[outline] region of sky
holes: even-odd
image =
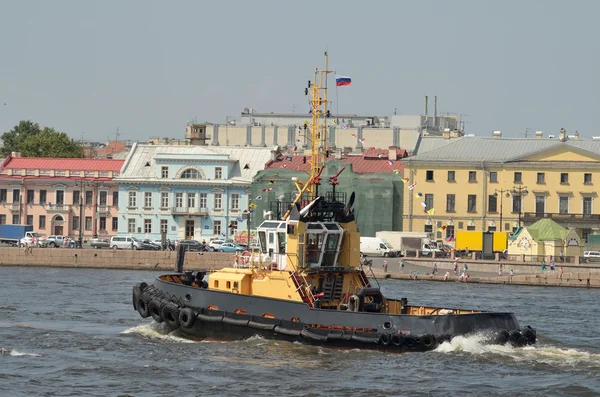
[[[333,107],[344,113],[387,115],[424,113],[424,95],[430,98],[429,114],[433,114],[433,96],[438,96],[438,113],[462,115],[467,133],[489,137],[497,129],[506,137],[523,137],[539,129],[547,136],[565,128],[570,133],[578,130],[584,139],[599,135],[593,121],[600,104],[600,37],[597,17],[600,13],[600,2],[590,1],[519,0],[493,1],[316,0],[290,1],[113,0],[93,1],[69,0],[0,0],[0,132],[8,131],[21,120],[31,120],[67,133],[72,138],[99,141],[114,140],[118,129],[120,140],[144,140],[151,137],[183,138],[188,120],[224,123],[227,118],[239,118],[244,107],[256,108],[258,112],[297,112],[309,110],[304,90],[316,67],[324,67],[324,50],[329,51],[330,67],[339,74],[352,77],[352,85],[340,88]]]

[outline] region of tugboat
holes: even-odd
[[[521,328],[513,313],[409,305],[407,298],[395,299],[384,296],[378,285],[374,286],[361,265],[359,248],[360,237],[353,210],[354,192],[347,200],[344,194],[335,191],[335,180],[331,191],[319,196],[320,177],[327,157],[326,141],[328,112],[327,89],[328,63],[324,70],[318,69],[305,90],[311,106],[312,122],[304,124],[304,131],[311,141],[310,176],[306,182],[294,180],[297,191],[293,200],[285,204],[285,214],[278,220],[265,220],[257,229],[260,245],[260,252],[245,252],[228,267],[213,271],[183,271],[184,249],[179,247],[177,262],[177,273],[162,275],[151,284],[139,283],[133,288],[133,305],[143,319],[151,316],[157,323],[166,323],[171,330],[179,329],[183,335],[195,339],[236,340],[258,335],[270,339],[277,339],[329,346],[374,349],[399,352],[431,350],[458,335],[484,334],[491,343],[522,346],[536,343],[536,331],[529,326]],[[371,272],[371,280],[377,281]]]

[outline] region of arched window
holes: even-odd
[[[186,170],[181,174],[181,178],[184,179],[201,179],[201,176],[199,171],[195,169],[191,168]]]

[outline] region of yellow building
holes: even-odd
[[[490,137],[465,136],[452,138],[449,132],[440,137],[422,137],[417,145],[416,156],[405,160],[405,177],[409,178],[405,186],[403,216],[404,231],[431,231],[437,239],[451,238],[457,230],[498,231],[515,230],[519,225],[528,226],[541,219],[552,219],[565,228],[575,228],[581,237],[586,238],[587,234],[598,231],[600,227],[600,204],[596,203],[600,184],[600,139],[579,139],[579,135],[568,136],[562,129],[559,135],[543,138],[541,132],[536,133],[536,138],[503,138],[498,130]]]

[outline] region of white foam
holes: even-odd
[[[558,367],[583,365],[596,367],[600,367],[600,354],[596,353],[592,353],[572,348],[562,348],[550,345],[534,345],[523,347],[514,347],[509,344],[502,345],[486,344],[484,342],[486,338],[482,335],[474,335],[469,337],[459,336],[455,337],[449,342],[442,343],[434,352],[449,354],[456,352],[464,352],[476,355],[497,355],[510,358],[516,361],[529,361],[539,363],[544,363],[553,366]]]
[[[10,353],[11,356],[20,357],[24,356],[37,357],[41,357],[41,354],[31,353],[20,352],[16,350],[12,350]]]
[[[159,324],[154,322],[152,323],[144,324],[124,330],[121,334],[137,334],[141,336],[146,338],[166,341],[180,343],[196,343],[192,340],[188,339],[182,337],[180,332],[177,330],[169,332],[169,328],[163,324]]]

